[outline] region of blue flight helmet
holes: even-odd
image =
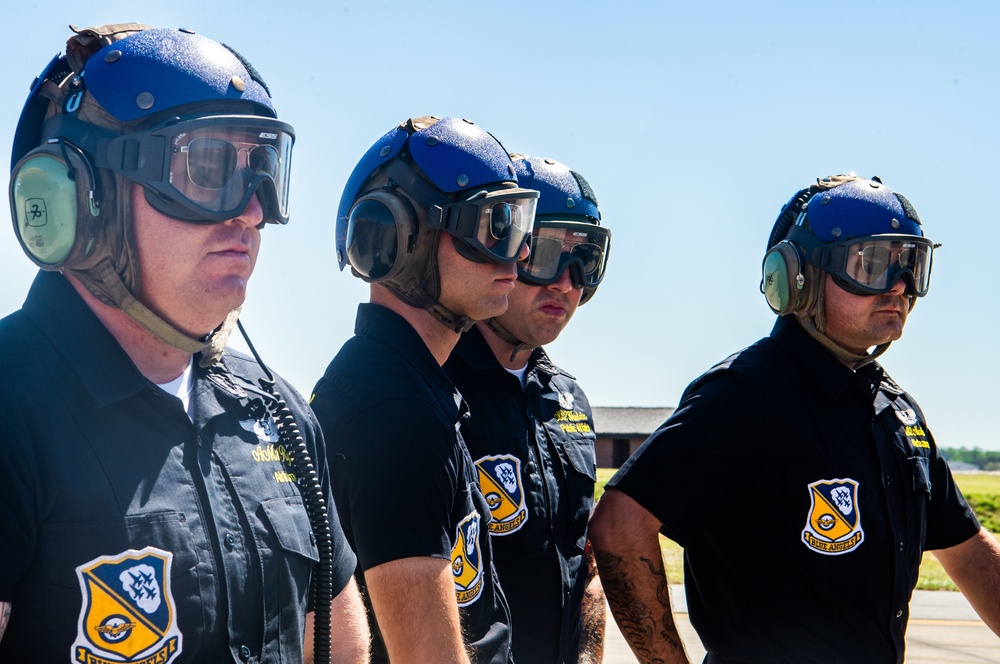
[[[462,257],[479,262],[515,263],[531,231],[539,192],[520,187],[509,155],[493,136],[471,122],[459,118],[426,116],[407,120],[381,137],[364,155],[347,181],[338,210],[336,225],[337,258],[341,269],[350,264],[352,273],[368,283],[381,283],[408,305],[426,309],[447,326],[461,332],[473,323],[440,305],[440,276],[437,264],[437,243],[440,232],[447,233]]]
[[[188,223],[210,224],[240,216],[255,195],[261,203],[264,223],[288,222],[288,186],[294,133],[290,125],[277,120],[268,89],[255,69],[233,49],[186,30],[158,29],[132,23],[73,30],[64,54],[57,54],[33,83],[13,140],[10,200],[15,231],[26,254],[43,270],[62,270],[75,276],[102,302],[123,309],[142,326],[171,345],[193,352],[207,350],[206,342],[184,336],[137,301],[139,270],[131,229],[131,189],[139,183],[149,205],[161,213]]]
[[[611,230],[600,225],[601,215],[595,193],[585,178],[565,165],[553,159],[511,154],[520,185],[541,192],[536,209],[536,220],[529,244],[531,252],[527,260],[519,263],[519,280],[534,285],[546,285],[557,281],[565,270],[569,270],[573,285],[583,290],[580,304],[584,304],[592,298],[605,275],[611,241]]]
[[[912,310],[917,298],[926,295],[929,289],[933,252],[939,245],[925,237],[919,217],[909,200],[887,187],[877,177],[870,180],[850,174],[818,179],[815,184],[796,193],[783,207],[772,229],[762,267],[761,289],[770,307],[779,315],[796,314],[811,333],[825,334],[823,295],[823,274],[829,274],[842,289],[857,295],[875,295],[889,293],[901,279]],[[876,352],[884,352],[887,343]]]

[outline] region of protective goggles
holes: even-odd
[[[568,269],[575,288],[597,287],[604,277],[610,246],[611,235],[608,228],[585,222],[573,221],[545,221],[538,222],[529,240],[530,253],[527,260],[518,264],[519,278],[523,281],[537,285],[549,285],[559,280],[564,270]]]
[[[295,132],[290,125],[273,119],[255,116],[211,116],[185,120],[173,120],[143,132],[121,136],[111,140],[104,152],[97,151],[96,162],[99,167],[107,168],[141,185],[151,206],[166,215],[189,222],[211,224],[234,218],[242,214],[255,194],[263,209],[263,222],[287,223],[291,158]]]
[[[889,292],[901,277],[906,281],[908,294],[922,297],[928,292],[931,272],[934,244],[926,238],[915,236],[896,236],[881,235],[848,239],[839,243],[825,245],[819,250],[820,260],[816,262],[817,266],[830,273],[845,290],[860,295],[880,294]]]
[[[514,263],[518,260],[522,248],[532,231],[539,192],[532,190],[514,188],[491,191],[480,191],[465,201],[433,206],[428,210],[427,222],[430,226],[447,232],[458,240],[455,246],[463,256],[476,262]]]

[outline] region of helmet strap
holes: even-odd
[[[537,346],[525,343],[512,334],[495,318],[491,318],[484,321],[488,328],[494,333],[503,341],[513,347],[509,361],[513,363],[517,355],[523,351],[533,351]]]
[[[140,302],[129,290],[108,259],[103,259],[95,266],[85,271],[65,270],[80,281],[95,297],[120,309],[141,327],[156,338],[170,346],[191,354],[201,353],[200,366],[206,367],[216,363],[221,357],[227,341],[239,315],[239,308],[229,313],[225,321],[208,336],[200,339],[193,338],[178,330]]]
[[[459,334],[466,332],[474,325],[475,321],[469,317],[461,316],[450,310],[433,298],[412,279],[404,286],[393,280],[379,282],[402,301],[408,305],[428,311],[434,318],[453,331]]]
[[[825,348],[834,355],[837,360],[846,365],[855,371],[872,362],[887,350],[891,342],[876,346],[873,352],[859,355],[843,348],[818,329],[812,317],[797,314],[797,319],[805,331]]]

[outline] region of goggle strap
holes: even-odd
[[[400,157],[396,157],[380,167],[380,171],[411,197],[418,205],[428,211],[428,223],[435,227],[430,218],[432,209],[449,202],[441,196],[436,189],[419,176],[417,172]],[[436,213],[440,217],[440,210]]]

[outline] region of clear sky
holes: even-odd
[[[981,253],[996,234],[1000,88],[1000,2],[734,2],[448,1],[199,2],[130,3],[119,0],[23,1],[5,6],[7,58],[0,72],[0,154],[9,155],[12,134],[29,84],[70,35],[67,27],[138,20],[158,27],[187,27],[233,46],[251,60],[270,85],[280,117],[296,128],[290,225],[268,228],[242,319],[264,359],[307,395],[338,348],[352,333],[357,302],[367,300],[367,286],[336,268],[333,225],[340,194],[353,165],[378,137],[409,116],[464,116],[491,131],[509,150],[558,159],[583,174],[594,187],[613,238],[608,276],[594,299],[584,307],[550,351],[555,361],[577,376],[595,406],[674,406],[687,383],[715,362],[767,334],[774,318],[759,291],[760,265],[770,228],[782,203],[818,176],[849,171],[880,178],[915,204],[928,235],[945,246],[935,255],[931,292],[919,302],[904,335],[882,359],[890,374],[920,400],[939,445],[1000,449],[994,413],[1000,398],[993,348],[1000,306],[991,294],[997,260]],[[9,231],[0,242],[0,313],[19,307],[35,271]]]

